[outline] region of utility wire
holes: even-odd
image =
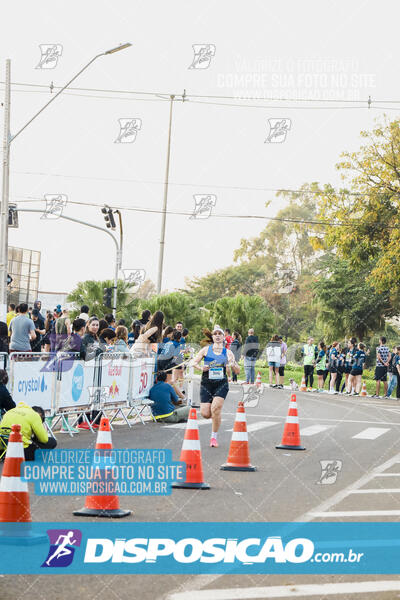
[[[326,226],[361,227],[382,225],[378,222],[372,223],[362,223],[358,220],[353,221],[349,220],[345,222],[333,221],[282,218],[278,217],[270,217],[263,215],[237,215],[225,213],[213,213],[209,216],[220,218],[251,219],[265,220],[295,224],[305,224]],[[114,210],[122,210],[126,211],[159,214],[163,214],[163,210],[140,207],[115,206],[108,204]],[[68,204],[103,208],[104,204],[69,200]],[[166,210],[167,214],[173,215],[195,217],[194,212],[180,211],[176,211]],[[31,198],[19,202],[32,202],[45,201],[44,198]],[[398,229],[397,225],[388,225],[384,224],[386,229]]]
[[[379,103],[396,104],[400,104],[400,100],[385,100],[377,99],[373,100],[367,99],[364,101],[360,100],[330,99],[298,98],[286,98],[282,97],[278,98],[273,97],[247,96],[222,95],[204,94],[197,94],[185,93],[185,100],[191,98],[221,99],[244,100],[256,100],[273,102],[280,101],[284,102],[331,103],[336,103],[349,104],[363,102]],[[179,102],[182,94],[174,92],[154,92],[131,90],[122,90],[110,89],[92,88],[70,87],[69,90],[92,92],[114,93],[123,94],[146,95],[161,96],[159,95],[169,96],[174,95]],[[11,85],[41,88],[49,89],[50,85],[15,82],[13,81]],[[61,89],[61,86],[52,86],[53,90]],[[5,84],[1,80],[0,84]]]
[[[218,189],[240,190],[247,191],[276,192],[323,195],[367,196],[377,194],[372,191],[361,192],[341,191],[333,190],[328,192],[321,190],[307,190],[283,188],[270,188],[243,186],[230,186],[211,184],[188,183],[178,182],[169,182],[169,186],[182,186],[198,188],[208,188],[209,190]],[[78,179],[88,180],[105,181],[124,183],[138,183],[160,185],[165,185],[165,181],[150,180],[110,178],[75,175],[71,175],[56,173],[33,172],[19,171],[12,171],[13,174],[22,175],[36,175],[48,177],[56,177]],[[400,188],[393,193],[400,193]]]

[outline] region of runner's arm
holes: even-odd
[[[233,372],[237,374],[239,374],[240,370],[240,368],[236,361],[234,356],[231,350],[227,350],[228,364],[228,368],[231,367]]]
[[[208,371],[210,367],[206,366],[200,366],[200,364],[199,364],[204,357],[207,350],[207,347],[203,347],[197,354],[194,358],[192,364],[193,367],[201,371]]]

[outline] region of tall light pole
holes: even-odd
[[[132,44],[126,43],[99,54],[94,57],[66,84],[21,128],[12,136],[10,133],[10,98],[11,76],[11,63],[10,58],[6,60],[5,95],[4,108],[4,127],[3,142],[2,197],[0,217],[1,217],[0,230],[1,235],[0,246],[0,320],[5,321],[7,310],[7,282],[8,256],[8,215],[9,193],[9,178],[10,146],[12,142],[23,131],[76,79],[98,58],[101,56],[112,54],[131,46]]]
[[[163,207],[161,229],[158,270],[157,287],[157,294],[161,292],[162,283],[163,263],[164,258],[165,238],[166,221],[167,203],[168,195],[169,173],[171,141],[172,119],[172,112],[175,95],[170,95],[170,102],[169,126],[168,137],[167,156],[166,167],[166,171],[164,187],[164,192]]]

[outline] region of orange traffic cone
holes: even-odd
[[[173,483],[171,487],[175,488],[209,489],[211,487],[203,481],[203,473],[200,443],[196,409],[191,407],[189,414],[183,442],[180,460],[186,463],[186,482],[178,481]]]
[[[367,393],[366,384],[364,381],[362,384],[362,389],[360,395],[361,396],[367,396]]]
[[[254,471],[257,469],[250,464],[248,437],[246,421],[246,416],[243,402],[239,401],[232,436],[227,462],[219,468],[222,470],[235,471]]]
[[[121,518],[129,515],[132,511],[120,509],[119,504],[119,499],[117,495],[96,495],[92,496],[87,496],[84,508],[73,512],[74,516],[83,516],[94,517],[92,516],[111,518]],[[110,424],[108,418],[103,417],[101,420],[96,442],[96,450],[112,450],[112,444]],[[103,457],[104,470],[108,468],[112,464],[107,462],[107,457]],[[109,480],[105,477],[99,479],[100,482]],[[96,462],[97,468],[99,466]]]
[[[301,384],[299,390],[300,391],[307,391],[306,383],[305,380],[305,376],[303,376],[302,379]]]
[[[35,533],[31,532],[31,518],[28,485],[26,481],[21,481],[21,466],[24,462],[24,452],[20,424],[14,424],[11,429],[0,485],[0,544],[23,545],[39,544],[47,541],[47,535]]]
[[[260,387],[262,382],[261,375],[260,371],[258,371],[256,381],[256,387]]]
[[[307,448],[301,446],[299,422],[298,418],[296,396],[296,395],[292,393],[290,401],[288,414],[285,425],[281,444],[276,446],[277,449],[304,450]]]
[[[13,425],[8,444],[0,485],[0,522],[31,522],[28,485],[26,481],[21,481],[21,465],[24,461],[24,452],[20,425]]]

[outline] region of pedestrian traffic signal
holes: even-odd
[[[104,306],[109,307],[107,308],[112,308],[112,296],[113,288],[104,288],[103,298],[103,302]]]
[[[116,225],[115,220],[113,214],[113,210],[105,204],[104,206],[101,210],[104,216],[104,218],[106,222],[106,227],[111,229],[114,230],[116,229]]]

